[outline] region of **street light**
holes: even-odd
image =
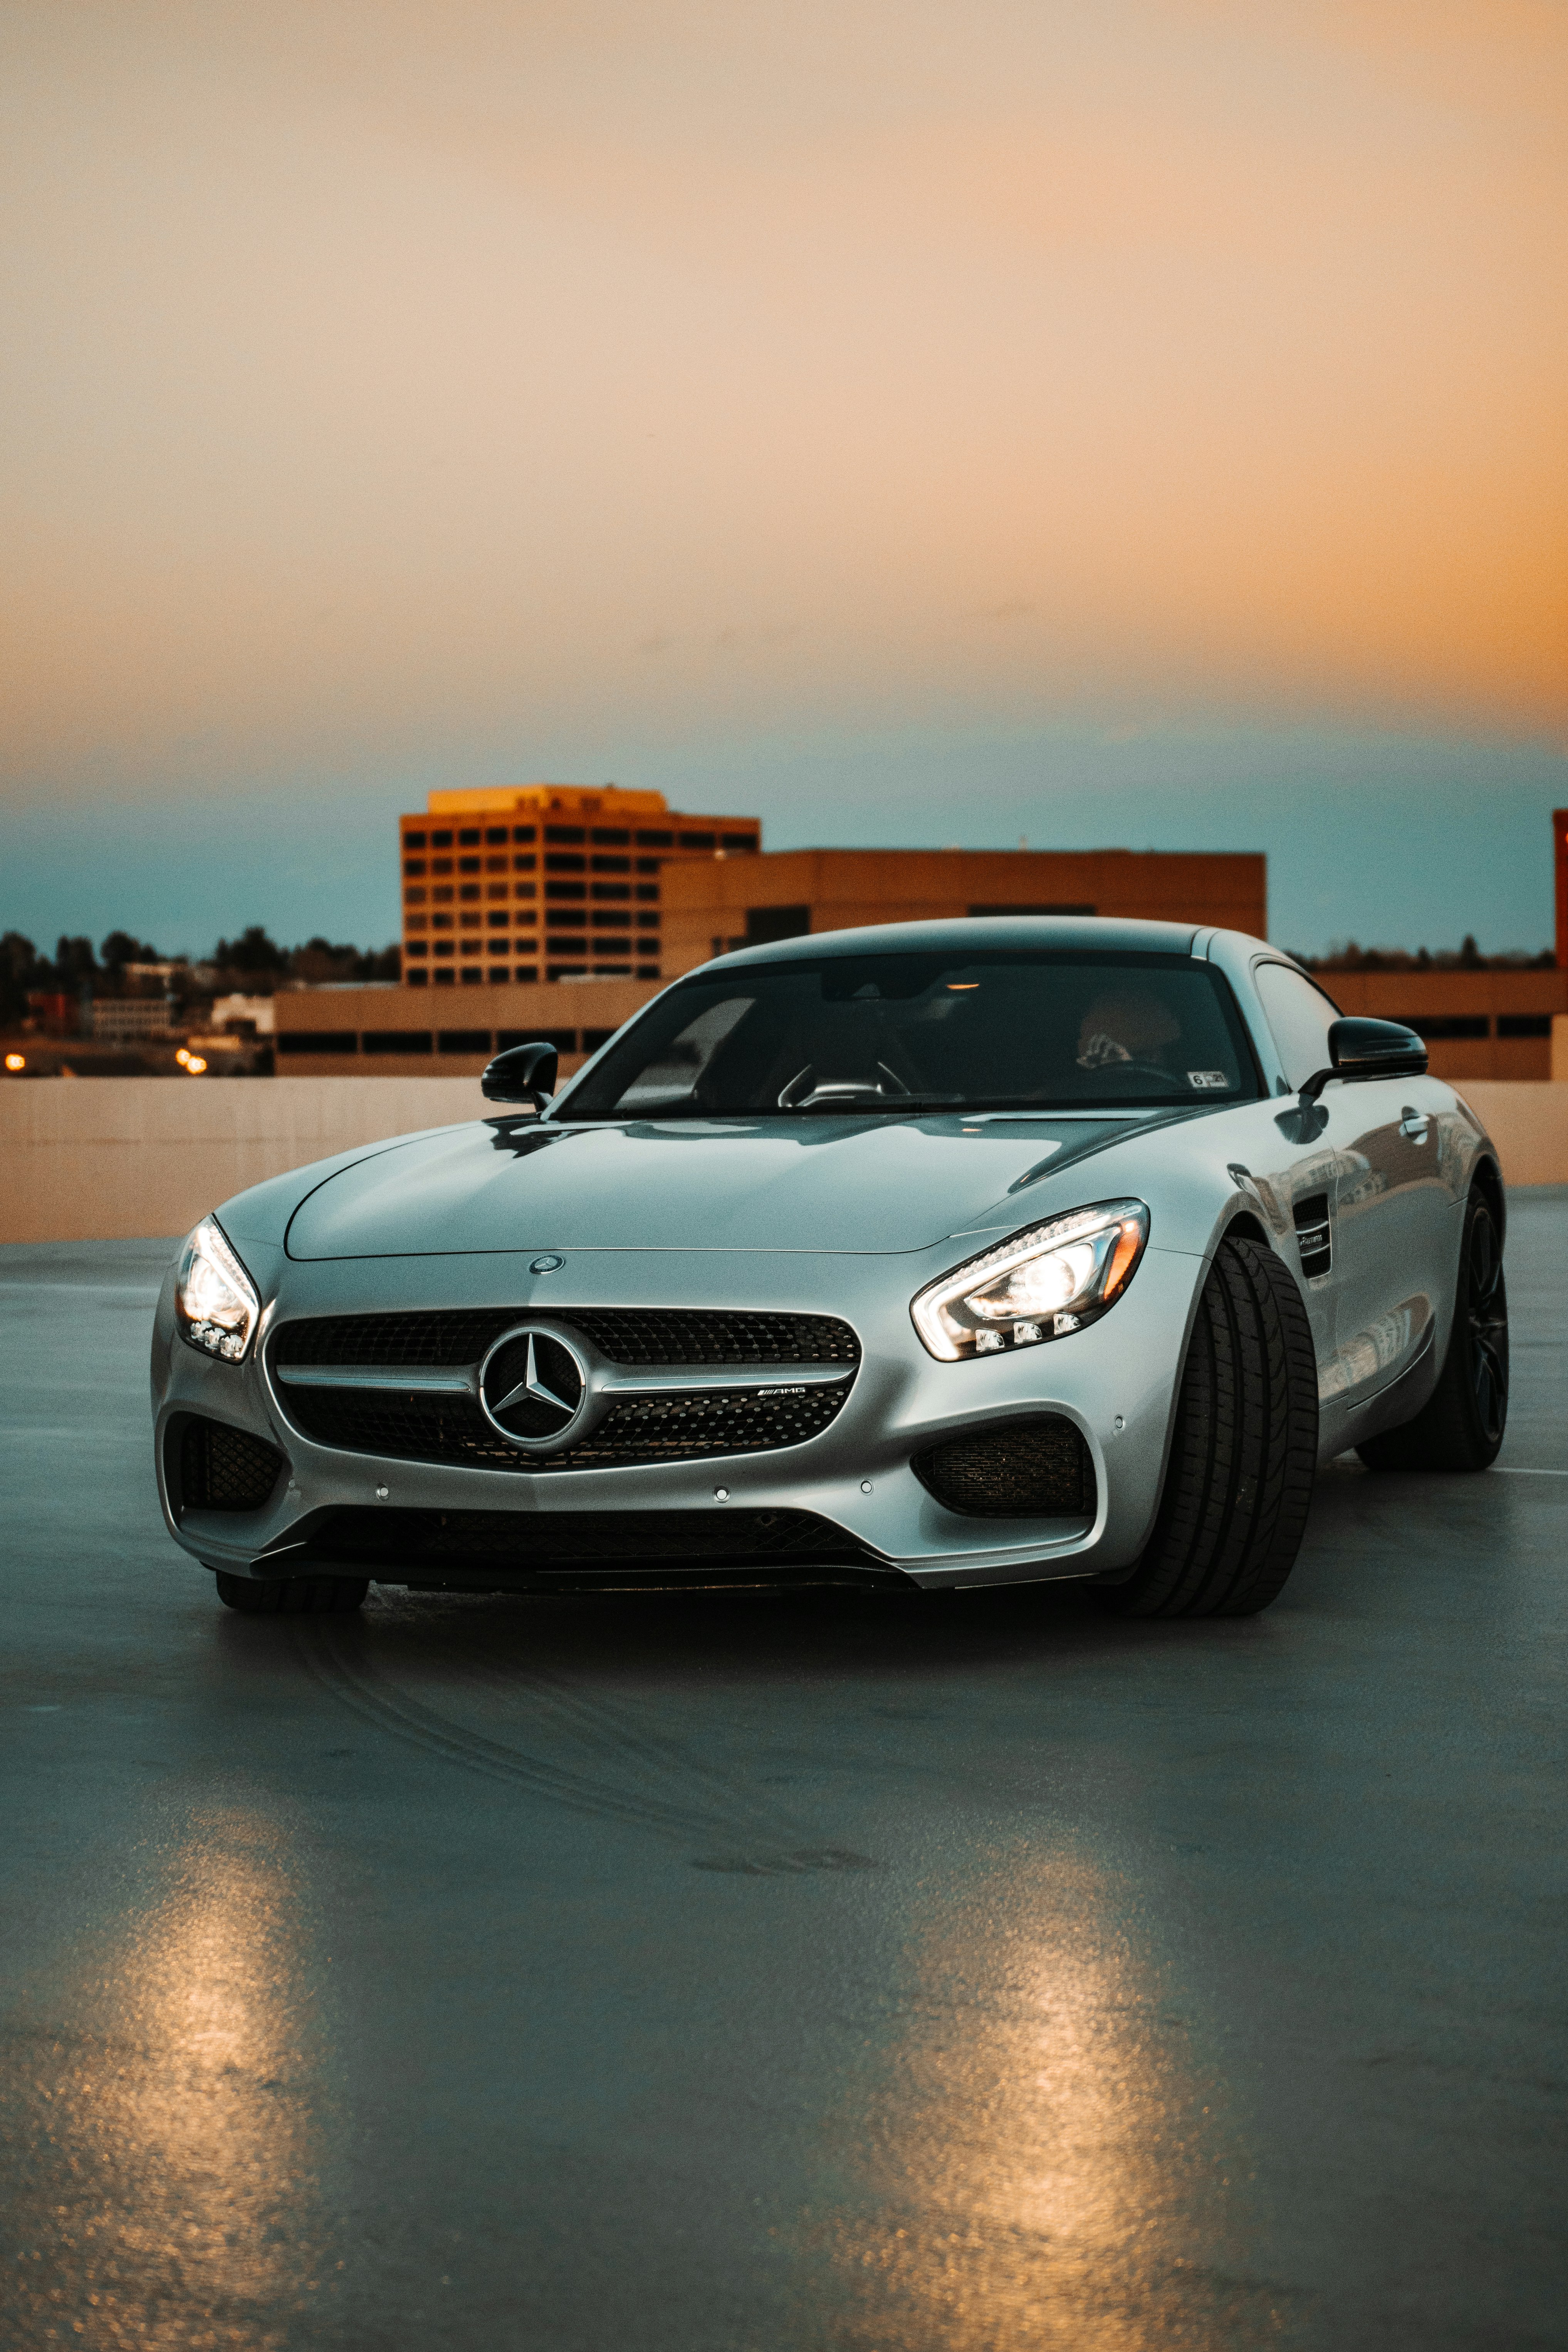
[[[201,1055],[186,1055],[183,1057],[186,1074],[195,1076],[205,1073],[207,1067],[207,1062]]]
[[[5,1057],[5,1066],[7,1071],[13,1073],[19,1073],[26,1069],[26,1055],[17,1052],[10,1052]]]

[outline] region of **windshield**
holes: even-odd
[[[951,955],[896,953],[763,964],[696,973],[653,1003],[573,1090],[561,1113],[568,1119],[907,1114],[922,1109],[1037,1109],[1166,1107],[1257,1098],[1257,1072],[1230,991],[1210,967],[1176,954],[984,951]]]

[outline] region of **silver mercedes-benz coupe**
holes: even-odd
[[[555,1053],[542,1043],[500,1054],[483,1079],[493,1116],[359,1149],[253,1187],[202,1221],[167,1276],[151,1363],[157,1473],[169,1529],[238,1610],[353,1609],[370,1581],[474,1591],[834,1580],[933,1587],[1081,1578],[1123,1614],[1245,1615],[1268,1606],[1293,1566],[1319,1464],[1353,1447],[1374,1471],[1484,1469],[1501,1444],[1508,1381],[1502,1186],[1496,1150],[1462,1097],[1427,1075],[1421,1038],[1397,1024],[1346,1017],[1288,957],[1245,934],[1155,922],[1004,918],[904,924],[795,939],[722,957],[669,985],[555,1094]]]

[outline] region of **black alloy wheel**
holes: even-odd
[[[1368,1467],[1376,1471],[1477,1472],[1489,1467],[1500,1449],[1507,1422],[1510,1371],[1508,1311],[1501,1238],[1494,1212],[1484,1192],[1473,1186],[1466,1206],[1450,1344],[1437,1384],[1428,1402],[1410,1423],[1367,1440],[1355,1449]]]

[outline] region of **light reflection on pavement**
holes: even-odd
[[[166,1891],[151,1912],[91,1958],[78,1983],[51,1988],[47,2006],[67,2027],[38,2014],[27,2037],[24,2080],[11,2083],[12,2133],[31,2138],[36,2201],[13,2212],[24,2298],[16,2317],[28,2334],[45,2336],[58,2311],[93,2315],[103,2342],[191,2347],[234,2343],[269,2347],[288,2341],[290,2319],[332,2299],[318,2182],[322,2090],[293,1895],[276,1831],[239,1809],[193,1817],[165,1867]]]

